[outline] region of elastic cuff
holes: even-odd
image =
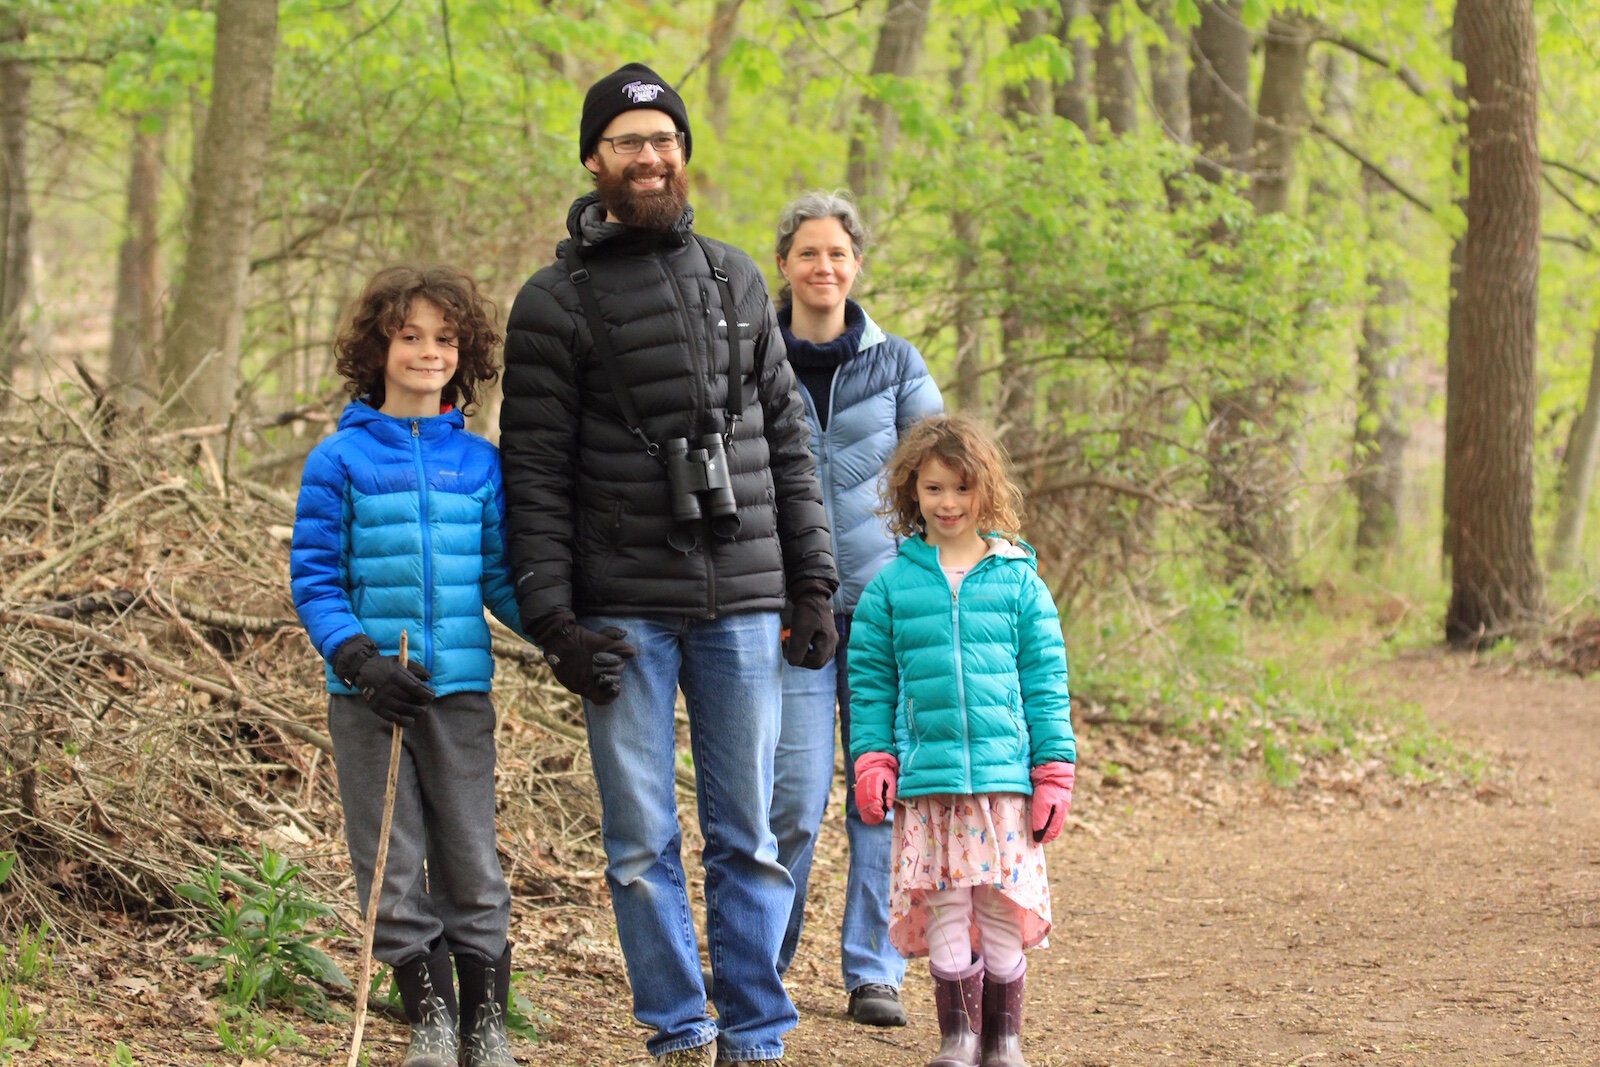
[[[1027,968],[1026,955],[1019,957],[1019,962],[1010,974],[1005,975],[990,971],[986,973],[986,977],[998,984],[1009,984],[1020,979],[1025,975]]]
[[[953,974],[946,972],[930,963],[929,968],[930,972],[934,977],[948,981],[961,981],[975,976],[984,973],[986,964],[983,957],[979,954],[969,966]]]

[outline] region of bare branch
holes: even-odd
[[[1365,155],[1323,124],[1312,120],[1310,129],[1358,162],[1366,170],[1382,181],[1401,196],[1433,217],[1437,217],[1437,212],[1429,202],[1407,188],[1396,178],[1375,161]]]

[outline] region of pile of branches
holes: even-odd
[[[288,562],[297,468],[281,487],[230,475],[204,433],[158,432],[90,397],[80,402],[47,397],[16,407],[0,424],[0,449],[7,458],[0,505],[0,849],[17,853],[17,864],[0,892],[0,921],[48,920],[61,936],[103,931],[106,910],[149,921],[190,907],[174,890],[219,857],[233,866],[267,846],[304,864],[313,889],[340,906],[353,900],[326,717],[323,665],[296,619],[289,595]],[[592,895],[601,846],[578,704],[555,685],[529,645],[501,630],[497,638],[502,862],[514,886],[540,900]],[[260,456],[274,431],[257,426],[236,439]]]
[[[1565,627],[1550,637],[1534,658],[1542,665],[1572,673],[1582,677],[1600,671],[1600,618],[1585,617]]]

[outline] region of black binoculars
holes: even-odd
[[[721,434],[709,433],[696,438],[697,447],[691,448],[688,438],[676,438],[666,441],[665,450],[673,519],[678,524],[695,523],[705,516],[711,518],[713,529],[718,536],[727,539],[736,535],[740,525],[737,506],[732,490],[725,448]]]

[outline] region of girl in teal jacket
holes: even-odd
[[[1019,1067],[1025,950],[1044,941],[1052,925],[1043,844],[1058,836],[1071,803],[1075,758],[1063,638],[1055,606],[1028,545],[1014,539],[1020,493],[1006,475],[1003,453],[978,424],[959,416],[933,416],[907,431],[889,464],[884,507],[894,531],[905,538],[897,558],[878,572],[861,596],[849,640],[849,671],[857,804],[866,823],[877,822],[899,801],[899,845],[892,886],[890,941],[906,956],[928,955],[943,1046],[928,1067]]]

